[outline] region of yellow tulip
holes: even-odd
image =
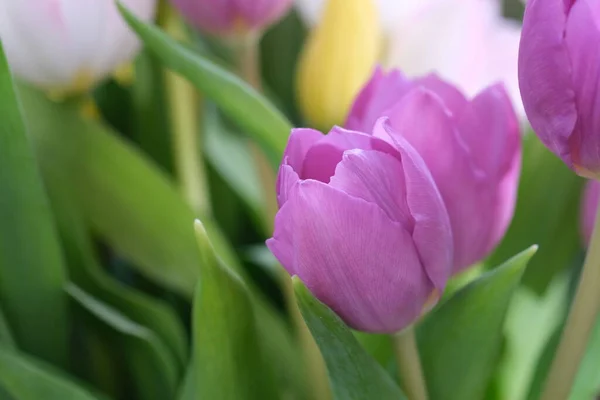
[[[308,122],[315,127],[327,131],[333,125],[342,123],[355,96],[368,79],[378,60],[381,40],[381,29],[377,9],[373,0],[329,0],[326,6],[320,22],[308,37],[299,62],[297,74],[297,90],[300,108]]]

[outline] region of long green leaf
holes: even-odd
[[[539,293],[543,293],[556,274],[570,266],[581,247],[581,241],[578,223],[579,201],[583,180],[566,167],[562,161],[548,150],[532,132],[524,137],[523,168],[514,219],[504,239],[489,261],[489,265],[497,265],[532,243],[537,243],[541,248],[526,270],[522,282]]]
[[[58,171],[46,170],[45,176],[52,181],[48,188],[52,207],[57,218],[59,230],[62,238],[71,278],[76,284],[89,293],[115,308],[139,324],[145,326],[158,335],[171,351],[178,362],[178,370],[182,370],[187,363],[188,357],[188,349],[185,331],[176,313],[166,304],[162,302],[124,285],[110,277],[100,265],[95,253],[91,240],[77,206],[73,201],[72,188],[63,186],[64,180],[60,180],[60,168]]]
[[[498,268],[483,275],[457,292],[446,302],[427,316],[418,329],[418,342],[429,393],[432,400],[477,400],[482,399],[496,364],[499,359],[502,339],[502,328],[509,303],[530,258],[535,254],[538,247],[534,246],[514,257]]]
[[[192,229],[188,226],[195,217],[166,175],[137,150],[115,134],[112,130],[98,123],[81,118],[75,106],[52,103],[38,92],[22,85],[20,90],[29,131],[43,172],[59,168],[63,171],[61,178],[68,180],[68,185],[76,189],[73,194],[86,219],[94,230],[120,253],[135,263],[147,277],[190,298],[199,272],[198,267],[199,260]],[[210,226],[219,254],[233,265],[237,265],[232,252],[214,227]]]
[[[256,319],[249,294],[240,281],[221,265],[214,253],[202,225],[197,221],[196,228],[199,245],[203,256],[202,277],[196,293],[193,310],[194,370],[196,398],[203,399],[273,399],[277,397],[271,370],[267,362],[258,335],[257,324],[261,322]]]
[[[122,352],[126,353],[125,359],[130,364],[131,372],[134,377],[133,384],[144,400],[160,400],[174,398],[179,379],[175,359],[157,336],[147,328],[136,323],[117,311],[85,292],[75,285],[69,284],[66,289],[70,296],[92,317],[103,323],[121,337]]]
[[[0,222],[0,303],[21,349],[63,366],[66,360],[67,318],[66,298],[62,289],[66,279],[64,266],[52,218],[30,145],[27,138],[19,104],[7,62],[0,46],[0,148],[2,152],[0,159]]]
[[[338,400],[391,400],[406,399],[399,388],[387,373],[360,345],[351,332],[337,315],[313,296],[298,278],[294,276],[294,287],[299,307],[302,314],[325,359],[332,387],[334,398]]]
[[[67,378],[60,372],[51,367],[33,360],[27,357],[7,350],[0,347],[0,396],[8,393],[8,399],[23,400],[102,400]]]
[[[0,345],[8,349],[16,349],[16,346],[15,342],[14,337],[6,319],[3,311],[0,309]]]
[[[119,7],[122,14],[131,27],[145,44],[167,67],[172,69],[186,78],[202,92],[204,96],[212,100],[234,121],[263,146],[266,151],[276,157],[280,157],[284,150],[291,127],[289,121],[265,98],[235,75],[229,72],[203,57],[195,53],[168,36],[157,28],[140,20],[119,3]]]

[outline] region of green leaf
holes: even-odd
[[[269,364],[264,356],[257,329],[258,323],[249,294],[239,279],[222,266],[214,253],[202,224],[198,220],[195,227],[203,260],[202,267],[202,278],[197,289],[193,310],[194,379],[196,398],[209,399],[273,399],[278,398]]]
[[[581,240],[579,228],[579,219],[574,217],[578,215],[583,181],[558,158],[543,145],[535,134],[529,132],[524,139],[523,166],[514,219],[502,242],[489,261],[488,265],[497,265],[532,243],[537,243],[540,247],[538,254],[528,265],[522,282],[540,294],[543,293],[556,274],[570,266],[573,259],[581,248]]]
[[[50,211],[30,145],[27,138],[19,103],[7,63],[0,46],[0,148],[2,152],[0,159],[0,222],[0,302],[20,348],[62,366],[66,363],[67,315],[67,302],[62,288],[66,279],[64,266]]]
[[[300,114],[296,106],[296,67],[300,52],[304,45],[307,32],[297,11],[292,9],[280,22],[268,30],[261,41],[261,56],[262,74],[264,82],[284,105],[288,115],[294,116],[299,119]]]
[[[266,234],[270,228],[264,225],[263,210],[263,194],[261,190],[261,185],[256,168],[248,147],[247,138],[242,137],[230,131],[220,119],[216,108],[207,106],[204,115],[204,144],[203,148],[206,159],[226,182],[244,202],[251,212],[258,229]]]
[[[4,314],[2,310],[0,310],[0,345],[8,349],[16,349],[16,345],[14,339],[14,337],[9,326],[7,322]]]
[[[529,288],[523,285],[518,288],[514,295],[508,310],[504,330],[506,339],[501,362],[497,369],[499,399],[522,400],[527,395],[536,367],[538,358],[543,351],[546,343],[558,325],[562,322],[567,306],[567,289],[568,279],[564,276],[559,276],[552,283],[544,295],[540,297]]]
[[[74,188],[75,201],[93,230],[116,250],[134,263],[144,275],[160,284],[191,298],[199,270],[199,259],[191,225],[195,216],[166,175],[141,153],[107,127],[80,117],[74,105],[53,103],[33,89],[22,86],[20,91],[30,134],[43,172],[60,169],[60,178],[68,181],[67,185]],[[233,266],[238,265],[233,252],[213,224],[207,223],[220,256]]]
[[[500,355],[500,348],[503,336],[502,329],[509,303],[528,262],[537,250],[537,246],[532,246],[511,259],[498,268],[487,273],[458,291],[446,302],[427,316],[418,328],[418,343],[429,393],[431,400],[477,400],[482,399]]]
[[[73,105],[52,103],[34,89],[21,85],[20,92],[29,125],[29,129],[47,186],[70,187],[75,202],[93,231],[128,259],[148,277],[191,298],[201,262],[191,223],[194,219],[194,215],[168,178],[153,164],[138,151],[108,128],[95,122],[82,119]],[[296,362],[298,351],[283,320],[255,287],[249,286],[257,315],[262,322],[259,328],[270,358],[290,367],[278,369],[277,373],[285,383],[299,390],[304,386],[302,372]],[[205,225],[217,252],[226,265],[233,267],[245,277],[233,251],[213,222],[205,219]],[[51,192],[60,192],[60,188]]]
[[[144,23],[119,3],[120,11],[130,26],[138,35],[147,47],[169,68],[182,75],[201,91],[203,95],[215,102],[223,111],[228,116],[263,146],[266,151],[276,157],[280,157],[285,147],[292,126],[286,119],[269,101],[238,77],[180,44],[154,26]]]
[[[136,323],[113,308],[103,303],[73,284],[69,284],[65,289],[76,303],[92,317],[101,322],[121,337],[121,351],[127,355],[123,358],[130,364],[132,373],[134,377],[132,381],[143,399],[153,399],[160,400],[174,398],[179,380],[175,359],[157,336],[151,331],[145,327]]]
[[[0,347],[0,398],[5,399],[4,394],[8,394],[8,399],[23,400],[102,400],[94,395],[67,378],[64,374],[50,366],[41,363],[23,355],[18,354]]]
[[[598,366],[598,360],[600,360],[600,318],[598,318],[594,327],[586,349],[585,355],[582,361],[573,387],[569,398],[573,400],[597,398],[600,393],[600,369]]]
[[[181,322],[175,312],[165,303],[124,285],[110,277],[100,265],[95,253],[92,242],[82,217],[76,205],[73,201],[72,188],[64,186],[65,181],[60,179],[60,170],[55,172],[51,170],[46,172],[46,177],[51,180],[49,187],[49,195],[54,212],[57,217],[58,225],[69,267],[70,278],[79,286],[87,292],[120,311],[139,324],[145,326],[158,335],[172,353],[178,362],[178,371],[183,369],[187,363],[188,353],[186,334]]]
[[[146,51],[142,51],[135,61],[135,79],[131,91],[132,100],[133,122],[135,128],[132,133],[135,141],[150,157],[166,171],[173,171],[172,148],[172,141],[169,134],[168,119],[166,114],[167,104],[165,93],[164,71],[157,59]]]
[[[298,278],[294,277],[294,287],[299,307],[304,318],[324,357],[327,367],[334,397],[338,400],[392,400],[405,399],[404,395],[392,379],[374,359],[362,348],[349,329],[335,313],[315,298]]]

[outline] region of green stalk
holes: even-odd
[[[427,400],[428,396],[424,377],[420,357],[418,351],[415,333],[413,326],[411,326],[392,336],[392,340],[396,358],[399,376],[402,387],[409,400]]]
[[[593,328],[600,311],[600,211],[596,216],[595,225],[576,292],[563,333],[542,392],[541,400],[564,400],[568,398],[589,340]]]
[[[200,135],[201,131],[199,117],[201,108],[199,107],[201,100],[195,89],[189,82],[170,71],[165,71],[165,80],[167,100],[169,105],[169,115],[173,140],[174,156],[177,174],[183,195],[198,216],[203,217],[210,215],[210,202],[206,174],[202,157]],[[178,39],[185,39],[185,34],[181,26],[181,22],[171,10],[166,10],[167,14],[165,21],[165,30]]]

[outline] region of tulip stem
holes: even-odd
[[[264,220],[266,228],[270,236],[273,229],[275,216],[278,210],[278,206],[275,193],[275,188],[276,176],[274,168],[268,160],[263,152],[255,143],[248,141],[248,149],[253,159],[258,172],[263,194],[264,212]],[[254,31],[238,39],[234,44],[236,51],[239,75],[258,91],[262,92],[262,86],[260,70],[260,35]]]
[[[173,138],[174,154],[176,169],[183,195],[198,217],[204,217],[210,215],[210,200],[208,194],[208,187],[200,143],[200,135],[201,131],[199,118],[201,106],[201,99],[191,84],[171,71],[165,71],[165,82],[169,111],[169,116]],[[167,10],[168,14],[165,19],[165,29],[173,36],[179,39],[185,39],[185,34],[181,26],[181,22],[171,10]]]
[[[588,343],[591,332],[600,312],[600,212],[597,212],[595,224],[575,296],[573,300],[562,336],[549,372],[546,378],[541,400],[563,400],[568,398]]]
[[[404,330],[392,336],[400,381],[403,389],[406,395],[409,400],[427,400],[428,396],[420,358],[418,351],[414,327],[410,326]]]

